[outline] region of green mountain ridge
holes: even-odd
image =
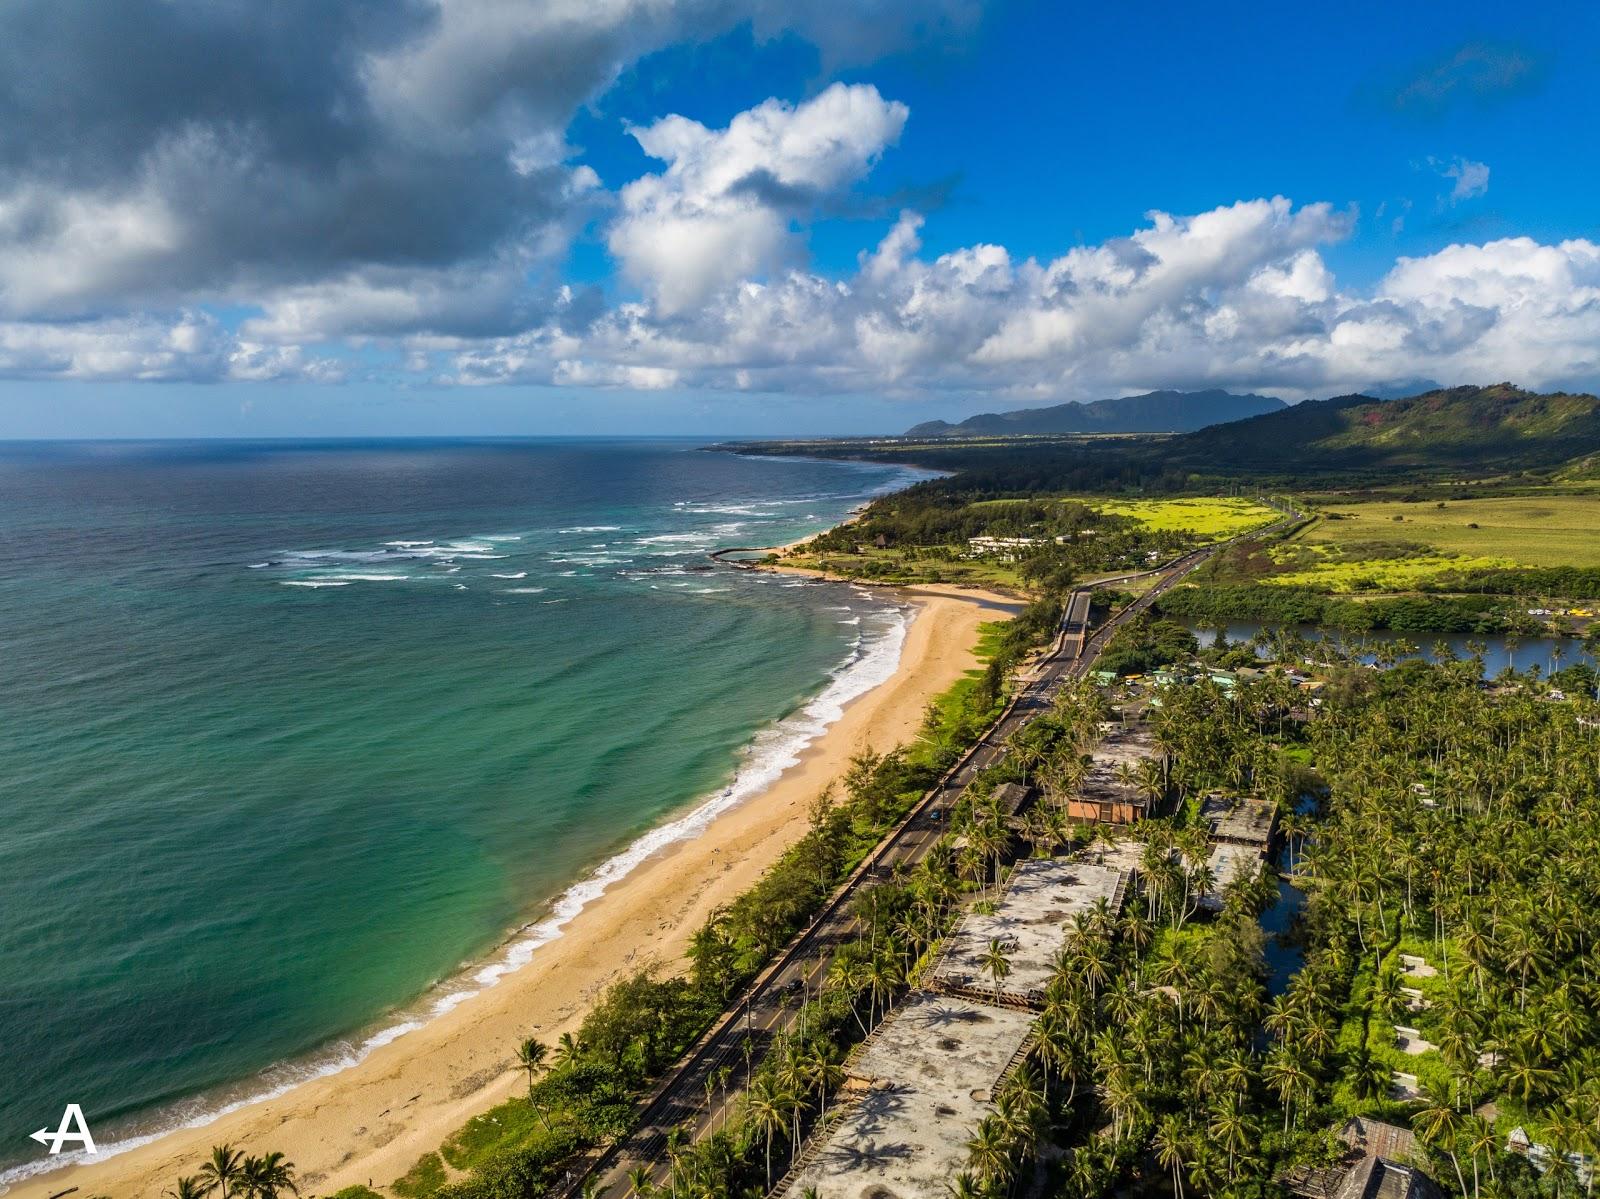
[[[1600,451],[1600,399],[1588,394],[1559,392],[1540,394],[1504,383],[1439,389],[1388,402],[1359,394],[1306,402],[1276,412],[1191,433],[1168,443],[1163,456],[1170,462],[1232,466],[1277,471],[1480,467],[1496,470],[1556,467]]]
[[[954,478],[920,485],[985,497],[1016,496],[1055,491],[1141,491],[1171,494],[1246,475],[1267,486],[1390,484],[1427,478],[1479,479],[1530,471],[1560,483],[1600,479],[1600,397],[1581,393],[1537,393],[1502,383],[1437,389],[1390,401],[1357,394],[1305,402],[1256,416],[1179,435],[1090,438],[1067,434],[1015,438],[992,436],[737,442],[716,447],[746,453],[846,457],[911,463],[954,473]]]
[[[1253,394],[1236,394],[1216,389],[1194,392],[1160,390],[1133,396],[1087,402],[1076,401],[1045,407],[979,414],[954,424],[940,420],[924,422],[912,427],[903,436],[917,438],[1010,435],[1032,436],[1086,433],[1181,433],[1280,410],[1287,406],[1281,399]]]

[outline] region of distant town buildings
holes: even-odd
[[[1065,535],[1048,538],[1039,538],[1024,536],[997,536],[981,535],[968,538],[968,550],[964,556],[971,558],[987,557],[1009,562],[1018,560],[1022,551],[1038,545],[1067,544],[1073,539]],[[1087,529],[1078,531],[1078,538],[1095,536],[1095,530]]]

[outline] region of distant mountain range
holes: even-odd
[[[1353,486],[1377,480],[1396,483],[1432,476],[1486,478],[1524,471],[1561,481],[1600,480],[1600,398],[1587,393],[1535,393],[1504,383],[1436,389],[1388,400],[1357,394],[1286,406],[1272,400],[1266,413],[1164,438],[1079,441],[1045,437],[1007,439],[930,435],[911,443],[866,438],[732,443],[719,447],[747,453],[842,457],[912,463],[954,473],[948,486],[991,497],[1126,487],[1133,481],[1167,487],[1182,486],[1198,478],[1245,475],[1282,482],[1345,479]]]
[[[1504,383],[1485,387],[1468,386],[1434,390],[1402,399],[1380,400],[1360,394],[1308,402],[1247,420],[1199,431],[1165,444],[1166,461],[1184,465],[1223,465],[1269,471],[1485,467],[1499,470],[1549,467],[1571,462],[1576,471],[1585,470],[1584,456],[1600,453],[1600,398],[1583,393],[1533,393]]]
[[[939,420],[924,422],[909,429],[905,436],[918,438],[1009,435],[1037,435],[1083,433],[1130,433],[1189,432],[1222,423],[1278,412],[1288,406],[1280,399],[1252,394],[1237,394],[1215,389],[1195,392],[1163,390],[1133,396],[976,415],[955,424]]]

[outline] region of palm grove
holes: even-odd
[[[1600,1050],[1594,952],[1599,753],[1594,704],[1555,701],[1534,678],[1509,678],[1490,691],[1481,686],[1482,659],[1372,671],[1329,649],[1335,663],[1323,706],[1306,710],[1281,674],[1228,693],[1208,683],[1168,689],[1156,718],[1180,812],[1137,827],[1143,867],[1138,888],[1124,913],[1102,909],[1074,919],[1059,953],[1027,1061],[1000,1089],[993,1112],[970,1131],[968,1169],[951,1182],[955,1195],[1091,1197],[1156,1186],[1180,1195],[1279,1195],[1292,1168],[1329,1163],[1340,1150],[1331,1133],[1348,1115],[1374,1115],[1415,1128],[1443,1184],[1471,1197],[1575,1193],[1577,1172],[1565,1153],[1594,1153],[1600,1134]],[[1006,765],[974,787],[946,851],[862,898],[863,934],[807,1003],[806,1017],[755,1072],[713,1136],[673,1145],[672,1196],[760,1194],[826,1111],[842,1058],[921,970],[962,900],[982,902],[996,881],[997,812],[983,793],[1002,778],[1031,774],[1048,796],[1022,829],[1034,853],[1071,852],[1088,833],[1062,821],[1052,800],[1071,791],[1105,701],[1080,690],[1030,727]],[[1278,898],[1271,878],[1222,887],[1220,910],[1206,915],[1199,897],[1215,888],[1194,801],[1213,788],[1277,801],[1305,908],[1294,934],[1302,964],[1270,994],[1259,915]],[[1439,965],[1422,1012],[1405,1012],[1400,959],[1413,953]],[[1544,1174],[1505,1147],[1513,1125],[1552,1150]],[[1392,1044],[1399,1020],[1413,1021],[1437,1050],[1404,1060]],[[1419,1072],[1420,1095],[1398,1095],[1391,1080],[1402,1065]],[[1007,966],[998,944],[983,959],[998,991]]]

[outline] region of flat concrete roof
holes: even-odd
[[[1206,797],[1201,806],[1201,816],[1209,825],[1214,839],[1265,847],[1269,842],[1275,815],[1275,806],[1271,801],[1214,795]]]
[[[998,939],[1010,946],[1010,972],[1000,985],[1001,995],[1024,999],[1044,989],[1051,977],[1053,958],[1065,938],[1067,924],[1076,913],[1090,911],[1101,897],[1111,903],[1127,873],[1113,864],[1097,865],[1081,854],[1071,858],[1031,859],[1020,862],[1014,869],[1006,891],[992,914],[968,913],[947,940],[946,948],[931,978],[936,985],[988,993],[994,984],[980,962],[992,939]]]
[[[995,788],[991,796],[998,804],[1002,812],[1008,816],[1015,816],[1027,802],[1033,793],[1032,788],[1015,782],[1007,782]]]
[[[1208,862],[1213,878],[1213,885],[1202,898],[1201,903],[1216,910],[1222,906],[1222,892],[1233,880],[1251,877],[1254,872],[1259,871],[1264,861],[1263,853],[1256,847],[1223,842],[1213,845]]]
[[[922,1199],[946,1194],[948,1181],[967,1165],[966,1143],[979,1120],[990,1110],[994,1093],[1006,1069],[1025,1042],[1034,1016],[1029,1012],[995,1008],[944,995],[915,991],[878,1029],[848,1069],[851,1075],[870,1084],[788,1184],[785,1195],[801,1195],[810,1186],[824,1199]]]
[[[1115,722],[1105,722],[1100,727],[1102,739],[1090,754],[1090,761],[1079,793],[1088,801],[1111,801],[1140,804],[1145,802],[1137,788],[1117,782],[1115,775],[1118,767],[1124,764],[1135,765],[1143,760],[1159,758],[1161,752],[1155,744],[1152,728],[1146,723],[1141,721],[1125,725]]]
[[[1132,873],[1142,869],[1142,843],[1130,837],[1123,836],[1108,846],[1103,845],[1081,851],[1084,860],[1097,864]]]

